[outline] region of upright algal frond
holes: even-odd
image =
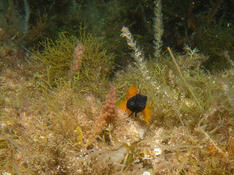
[[[82,58],[84,54],[85,48],[83,44],[84,43],[82,43],[79,41],[78,41],[75,48],[73,52],[73,57],[72,64],[70,69],[69,76],[71,77],[80,69],[81,65]]]
[[[160,55],[161,49],[163,43],[162,42],[162,37],[164,29],[163,28],[163,18],[162,11],[161,0],[155,0],[154,2],[155,6],[154,9],[154,13],[155,17],[153,18],[153,22],[154,38],[154,49],[155,49],[154,53],[154,57],[157,59],[158,59]]]
[[[94,142],[94,141],[97,137],[105,128],[108,124],[117,120],[117,113],[116,98],[116,94],[115,89],[116,88],[112,87],[109,92],[107,96],[106,97],[106,104],[102,106],[102,108],[100,114],[97,118],[94,126],[91,133],[88,138],[89,142],[90,143]]]
[[[136,46],[136,42],[135,42],[133,37],[131,33],[128,28],[124,26],[121,31],[121,36],[126,38],[127,39],[127,43],[129,47],[133,50],[133,54],[132,54],[136,61],[137,65],[143,76],[146,80],[149,80],[150,78],[147,68],[144,61],[144,55],[141,50],[141,49]]]
[[[127,43],[132,50],[133,50],[133,54],[132,54],[136,61],[136,65],[140,68],[139,69],[143,76],[145,80],[150,80],[151,85],[152,85],[154,88],[159,89],[159,86],[156,80],[151,77],[148,70],[146,66],[146,64],[144,60],[144,55],[140,49],[136,46],[136,42],[135,42],[133,37],[131,33],[128,28],[124,26],[121,31],[121,36],[126,38],[127,39]]]
[[[25,7],[24,11],[25,9],[24,25],[24,32],[23,30],[24,34],[27,33],[29,25],[29,21],[31,10],[30,12],[30,7],[27,0],[23,0],[24,4],[24,9]]]

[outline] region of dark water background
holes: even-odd
[[[134,36],[138,44],[143,50],[148,59],[153,55],[153,48],[154,32],[153,28],[154,8],[154,0],[56,0],[1,0],[0,5],[0,27],[8,33],[9,39],[14,37],[17,44],[22,45],[27,48],[36,47],[39,42],[48,38],[55,39],[59,32],[66,32],[70,35],[74,35],[79,37],[81,28],[88,33],[93,33],[105,43],[105,47],[116,55],[116,64],[120,66],[127,64],[124,58],[129,57],[129,51],[125,41],[120,36],[120,31],[123,26],[127,26]],[[232,60],[234,54],[233,50],[234,40],[233,19],[234,1],[230,0],[209,0],[205,1],[201,0],[162,0],[163,28],[164,32],[162,37],[163,45],[162,53],[164,53],[165,48],[169,46],[182,53],[185,45],[189,45],[192,48],[197,48],[203,53],[210,56],[210,59],[204,64],[207,69],[213,71],[225,69],[227,65],[221,58],[225,52]]]

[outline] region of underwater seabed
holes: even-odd
[[[233,155],[234,151],[233,128],[233,68],[214,74],[207,73],[201,67],[201,63],[208,58],[200,53],[189,50],[185,54],[173,53],[169,48],[170,54],[166,55],[158,62],[151,60],[147,62],[140,60],[121,71],[116,72],[112,82],[109,78],[113,59],[106,51],[102,49],[98,41],[92,36],[81,38],[78,43],[76,38],[70,38],[62,33],[57,41],[53,42],[49,40],[45,42],[43,51],[26,52],[23,57],[20,50],[12,46],[3,45],[0,49],[0,83],[0,171],[2,175],[25,174],[67,174],[71,175],[98,174],[121,174],[144,175],[149,174],[166,175],[183,174],[187,175],[202,174],[210,175],[219,174],[233,174]],[[147,96],[148,112],[147,121],[142,112],[131,116],[119,107],[129,89],[135,82],[140,94]]]

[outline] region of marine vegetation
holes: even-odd
[[[60,33],[56,41],[51,40],[47,40],[40,45],[45,49],[42,52],[38,50],[34,56],[33,59],[37,64],[39,72],[35,72],[34,76],[35,82],[37,87],[44,89],[51,89],[58,86],[65,81],[70,80],[72,86],[76,89],[80,91],[87,91],[88,89],[94,92],[98,92],[100,90],[99,86],[103,86],[104,82],[110,78],[114,65],[113,67],[114,56],[108,53],[106,49],[103,46],[101,41],[99,41],[94,35],[82,33],[79,38],[72,36],[68,36],[64,33]]]
[[[220,54],[213,50],[216,46],[212,47],[207,53],[198,47],[194,47],[189,42],[183,46],[183,51],[179,51],[174,47],[170,47],[169,42],[164,39],[169,24],[167,20],[163,24],[163,17],[174,10],[162,8],[173,1],[158,1],[150,2],[146,0],[140,4],[153,4],[153,14],[156,19],[152,19],[154,27],[149,28],[154,35],[140,35],[135,32],[134,24],[113,28],[116,32],[119,28],[118,40],[112,39],[109,27],[104,33],[108,33],[109,39],[101,35],[94,34],[92,27],[84,28],[86,24],[78,25],[79,30],[75,32],[58,30],[49,37],[43,34],[34,41],[27,42],[26,35],[20,39],[5,28],[0,28],[0,175],[17,175],[21,174],[38,175],[56,174],[63,175],[159,175],[234,175],[233,159],[234,155],[233,125],[234,107],[233,63],[229,47],[219,48],[224,54]],[[217,53],[219,58],[225,60],[226,66],[219,70],[210,61],[209,51],[214,58]],[[87,1],[74,1],[66,0],[62,4],[67,4],[65,10],[69,11],[70,3],[79,3],[84,7]],[[46,7],[58,11],[62,8],[54,5],[52,0]],[[112,1],[100,1],[95,10],[99,9]],[[209,20],[205,20],[209,29],[214,17],[210,14]],[[182,1],[192,7],[183,11],[194,10],[193,3]],[[127,64],[117,64],[121,55]],[[31,9],[39,2],[28,1]],[[191,30],[197,30],[191,20],[189,25]],[[143,50],[149,43],[143,43],[147,40],[151,40],[151,46]],[[137,2],[137,11],[145,12]],[[116,6],[125,2],[114,0]],[[219,9],[219,0],[213,4]],[[27,46],[30,42],[34,43],[33,47]],[[132,9],[134,1],[129,1]],[[34,28],[29,26],[27,33]],[[35,15],[36,11],[31,11],[31,15]],[[49,20],[53,19],[50,13]],[[211,65],[212,71],[208,69]],[[117,11],[115,17],[119,15]],[[110,15],[109,20],[113,20]]]

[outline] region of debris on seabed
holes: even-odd
[[[144,171],[142,175],[150,175],[152,174],[148,171]]]
[[[10,175],[12,174],[5,171],[3,171],[1,175]]]
[[[160,148],[156,147],[154,149],[154,155],[157,156],[161,154],[162,152],[162,150]]]

